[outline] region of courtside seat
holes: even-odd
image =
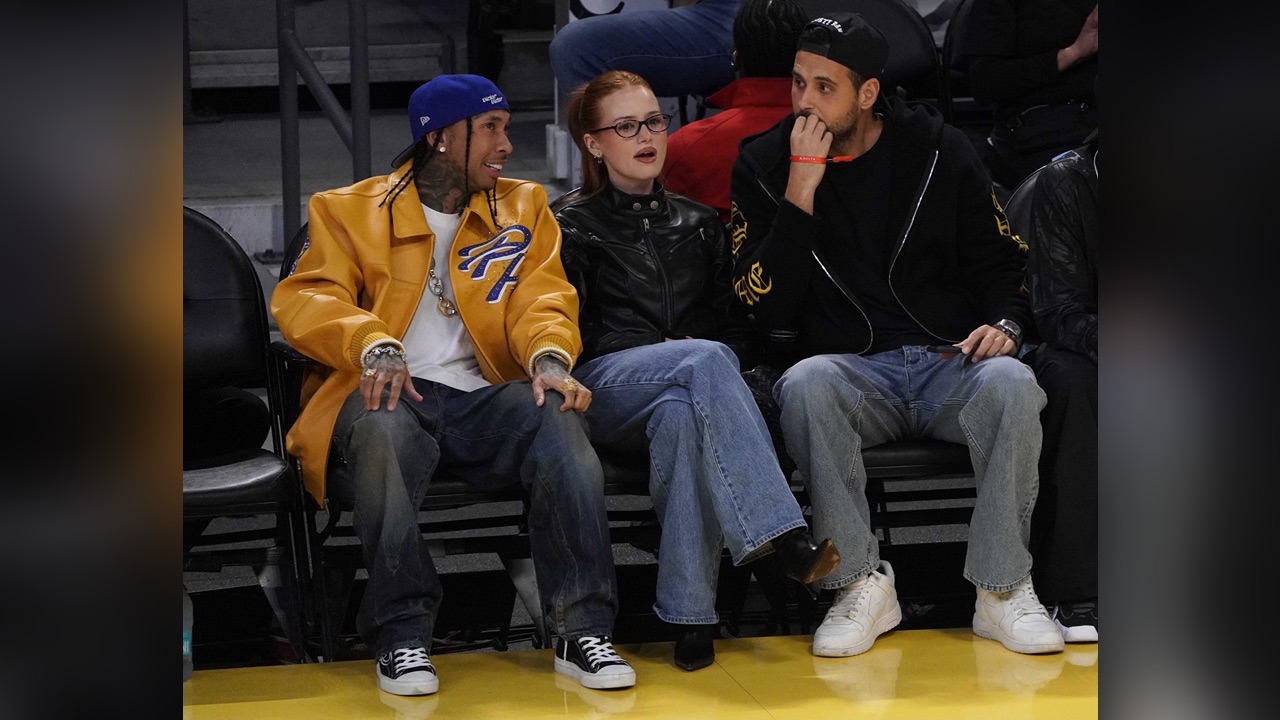
[[[873,527],[881,532],[884,543],[891,543],[890,529],[899,527],[967,523],[972,510],[973,491],[972,472],[967,446],[932,440],[913,440],[885,444],[867,450],[863,457],[868,474]],[[493,512],[469,512],[465,518],[443,520],[426,516],[420,525],[435,556],[494,552],[502,561],[535,625],[534,646],[545,647],[527,535],[526,494],[518,484],[496,489],[479,489],[446,470],[433,476],[420,510],[424,513],[483,505],[493,507]],[[348,583],[361,562],[357,546],[347,543],[337,547],[335,540],[354,536],[349,524],[341,520],[351,510],[348,498],[327,497],[328,523],[320,530],[314,524],[318,508],[308,495],[315,573],[326,659],[338,654],[338,637]],[[648,457],[600,452],[607,496],[648,496],[649,477]],[[645,504],[637,509],[609,510],[612,542],[631,544],[643,550],[657,551],[660,530],[651,507]],[[313,362],[279,339],[271,345],[284,379],[278,432],[285,433],[297,416],[303,369]],[[306,242],[307,227],[305,223],[286,248],[279,277],[289,275]],[[901,483],[907,480],[929,482],[960,478],[948,487],[916,487],[921,483]],[[802,508],[808,504],[804,487],[792,484]],[[503,647],[506,632],[500,632],[495,645]],[[331,467],[329,472],[342,472],[342,467]]]
[[[227,448],[211,456],[184,453],[182,487],[184,528],[183,572],[221,572],[225,566],[251,566],[265,587],[280,591],[274,602],[295,659],[304,660],[309,655],[303,641],[308,574],[303,559],[307,554],[299,484],[278,436],[273,437],[273,451],[260,447]],[[269,360],[268,345],[270,338],[265,301],[257,273],[242,246],[212,219],[186,206],[183,210],[183,395],[223,388],[237,388],[244,391],[265,390],[268,396],[266,411],[277,412],[278,385]],[[211,410],[207,417],[188,407],[193,419],[204,423],[204,431],[224,437],[238,436],[242,417]],[[257,516],[274,520],[267,529],[248,528],[235,520]],[[279,581],[265,581],[267,567],[277,568]]]

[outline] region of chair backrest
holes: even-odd
[[[973,10],[976,5],[976,0],[960,0],[953,12],[948,22],[942,47],[942,61],[944,69],[949,72],[965,74],[968,69],[968,50],[971,44],[969,35],[972,22]]]
[[[1039,177],[1045,169],[1058,160],[1075,155],[1080,155],[1079,149],[1065,152],[1034,171],[1020,182],[1010,195],[1005,205],[1005,210],[1012,232],[1026,242],[1031,243],[1033,239],[1029,236],[1030,220],[1035,190]]]
[[[292,274],[301,255],[309,243],[309,224],[305,221],[286,245],[282,258],[277,280],[283,280]]]
[[[921,15],[930,29],[936,47],[941,50],[945,41],[946,33],[956,9],[964,0],[907,0],[909,5],[915,8]]]
[[[961,0],[954,9],[946,27],[941,53],[942,71],[945,79],[952,114],[951,123],[985,138],[995,118],[995,104],[989,101],[979,101],[973,97],[968,73],[974,13],[978,0]]]
[[[264,295],[260,280],[246,250],[215,221],[195,210],[183,206],[183,312],[184,388],[231,386],[245,388],[267,388],[269,328]]]
[[[882,92],[892,95],[898,88],[909,97],[919,99],[933,99],[946,116],[950,109],[946,107],[945,88],[938,51],[927,23],[919,12],[902,0],[797,0],[799,4],[810,18],[832,11],[848,11],[857,13],[883,33],[889,45],[889,53],[882,83]]]

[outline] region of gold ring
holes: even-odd
[[[377,370],[372,368],[364,370],[363,376],[367,378],[371,378],[377,376]]]
[[[579,387],[579,385],[574,379],[570,378],[563,381],[561,387],[562,392],[576,391]]]

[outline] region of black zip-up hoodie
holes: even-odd
[[[968,138],[959,130],[944,123],[934,107],[884,97],[877,106],[893,130],[881,139],[891,143],[891,174],[887,225],[892,243],[888,282],[894,297],[924,331],[946,343],[959,342],[980,325],[1010,319],[1027,331],[1032,323],[1025,281],[1026,246],[1011,233],[988,174]],[[814,239],[820,233],[838,237],[842,229],[824,221],[823,208],[836,199],[828,174],[816,190],[813,216],[784,200],[789,172],[790,134],[796,118],[789,115],[769,130],[743,140],[732,176],[732,247],[734,258],[734,289],[756,327],[775,338],[798,336],[800,354],[865,351],[871,346],[874,331],[863,312],[856,287],[850,287],[821,256]],[[851,303],[859,320],[853,328],[835,325],[822,313],[801,311],[814,294]]]

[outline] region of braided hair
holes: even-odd
[[[791,77],[799,36],[808,19],[803,10],[792,0],[746,0],[735,17],[733,25],[733,45],[736,52],[735,64],[740,74],[745,77]]]
[[[410,168],[387,192],[379,207],[394,202],[404,189],[416,181],[419,171],[436,156],[443,133],[441,133],[434,142],[428,143],[425,135],[415,145]],[[473,133],[472,118],[467,118],[463,166],[463,198],[469,197],[470,193],[468,172],[472,137]],[[485,193],[488,207],[494,226],[500,229],[503,227],[496,218],[497,207],[496,196],[493,190],[486,190]]]

